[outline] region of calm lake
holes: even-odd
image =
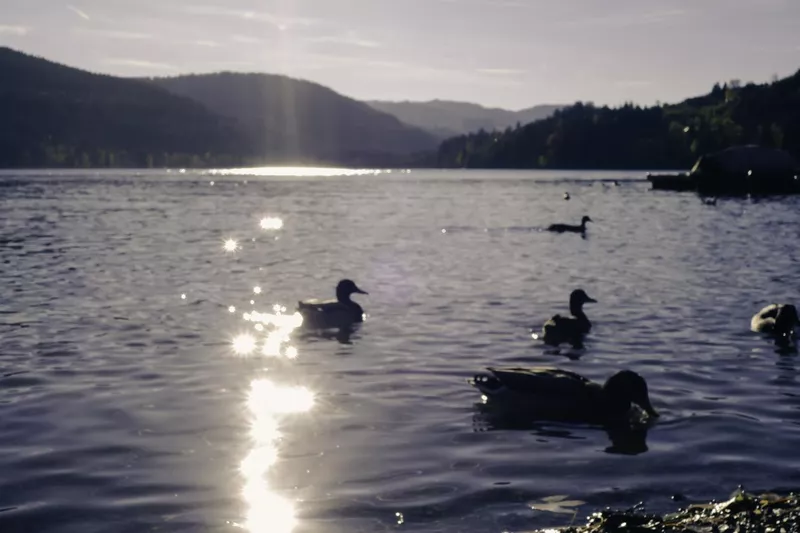
[[[344,173],[289,170],[248,175],[190,172],[4,172],[0,181],[0,532],[177,532],[324,533],[399,531],[428,532],[518,532],[568,524],[606,506],[628,508],[642,501],[652,511],[676,510],[675,493],[692,501],[726,497],[740,484],[749,490],[800,488],[800,359],[748,330],[751,315],[772,300],[800,303],[800,198],[720,199],[716,206],[705,205],[696,195],[653,192],[641,173],[418,171]],[[602,381],[619,369],[634,369],[648,380],[654,406],[663,414],[635,446],[595,427],[559,424],[510,425],[487,414],[466,379],[487,365],[558,366]],[[292,330],[294,305],[304,297],[331,297],[337,280],[349,276],[370,295],[358,297],[369,317],[353,336],[307,337]],[[583,350],[546,348],[528,332],[557,312],[566,313],[569,291],[580,286],[600,302],[586,308],[594,327]],[[593,217],[586,236],[541,232],[552,222],[577,223],[585,213]],[[571,501],[530,508],[554,495]]]

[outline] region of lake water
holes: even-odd
[[[676,509],[673,493],[695,500],[727,497],[740,483],[748,490],[800,488],[800,361],[748,330],[750,315],[772,300],[800,302],[800,198],[724,199],[709,207],[693,194],[657,193],[638,174],[422,171],[315,176],[313,171],[236,175],[193,173],[5,173],[0,176],[0,473],[0,532],[74,533],[143,531],[283,533],[524,531],[567,524],[605,506],[627,508],[643,501],[652,512]],[[654,405],[663,414],[638,446],[621,445],[601,428],[559,424],[508,425],[486,414],[465,379],[488,365],[556,365],[601,381],[619,369],[632,368],[648,380]],[[332,296],[335,283],[347,276],[371,294],[358,297],[369,317],[353,337],[307,337],[291,331],[291,314],[298,298]],[[594,326],[583,351],[546,349],[527,329],[567,310],[568,292],[579,286],[600,302],[587,309]],[[552,222],[577,222],[584,213],[594,218],[585,238],[539,231]],[[537,511],[529,505],[553,495],[580,501]]]

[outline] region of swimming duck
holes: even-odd
[[[363,322],[363,308],[351,299],[352,294],[368,294],[367,292],[359,289],[352,280],[344,279],[339,282],[336,288],[336,300],[321,300],[311,299],[298,302],[297,311],[303,316],[303,327],[311,329],[323,329],[346,328],[356,323]]]
[[[796,307],[791,304],[770,304],[762,309],[755,315],[751,318],[751,330],[755,332],[769,333],[775,336],[777,344],[790,344],[796,340],[795,326],[800,325],[800,320]]]
[[[576,289],[570,295],[569,307],[572,317],[566,317],[556,314],[543,325],[542,332],[542,337],[545,343],[556,346],[562,343],[567,342],[574,344],[580,344],[581,338],[591,330],[591,324],[583,309],[584,303],[596,303],[597,301],[587,295],[585,291],[581,289]]]
[[[602,385],[570,371],[553,368],[490,368],[487,373],[478,373],[468,382],[484,395],[489,403],[496,402],[506,406],[524,410],[539,419],[596,423],[607,423],[624,419],[630,411],[632,404],[636,404],[651,417],[660,416],[650,402],[647,384],[639,374],[629,370],[618,372],[612,376]]]
[[[563,195],[563,199],[566,200],[570,200],[570,194],[567,192],[566,191]]]
[[[585,233],[586,229],[586,222],[592,222],[592,219],[588,216],[583,216],[580,225],[558,224],[554,224],[550,225],[547,229],[548,231],[561,233],[566,232]]]

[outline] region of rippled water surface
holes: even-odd
[[[0,178],[0,532],[239,531],[276,533],[525,531],[570,522],[606,505],[629,507],[641,501],[657,512],[676,508],[669,496],[679,492],[691,500],[726,497],[739,483],[752,490],[800,487],[800,396],[798,355],[777,353],[768,341],[748,331],[750,315],[772,300],[800,302],[800,198],[724,199],[710,207],[691,194],[655,193],[635,175],[574,173],[411,172],[308,175],[5,173]],[[464,379],[488,365],[558,365],[601,381],[623,367],[645,375],[661,418],[635,446],[593,427],[551,424],[513,426],[487,414]],[[293,308],[300,298],[332,296],[336,281],[349,276],[371,295],[358,297],[369,318],[354,335],[304,336],[294,330]],[[583,351],[545,349],[527,330],[557,312],[566,312],[568,293],[578,286],[600,301],[587,310],[595,325]],[[585,238],[539,231],[552,222],[576,222],[586,213],[594,219]],[[553,495],[578,501],[535,511],[530,504]]]

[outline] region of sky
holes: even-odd
[[[91,71],[126,76],[160,76],[221,71],[270,72],[311,80],[358,99],[405,100],[448,99],[518,110],[538,104],[562,104],[583,101],[614,105],[629,101],[645,105],[676,101],[708,91],[714,83],[733,79],[762,82],[800,70],[800,0],[67,0],[0,0],[0,45]]]

